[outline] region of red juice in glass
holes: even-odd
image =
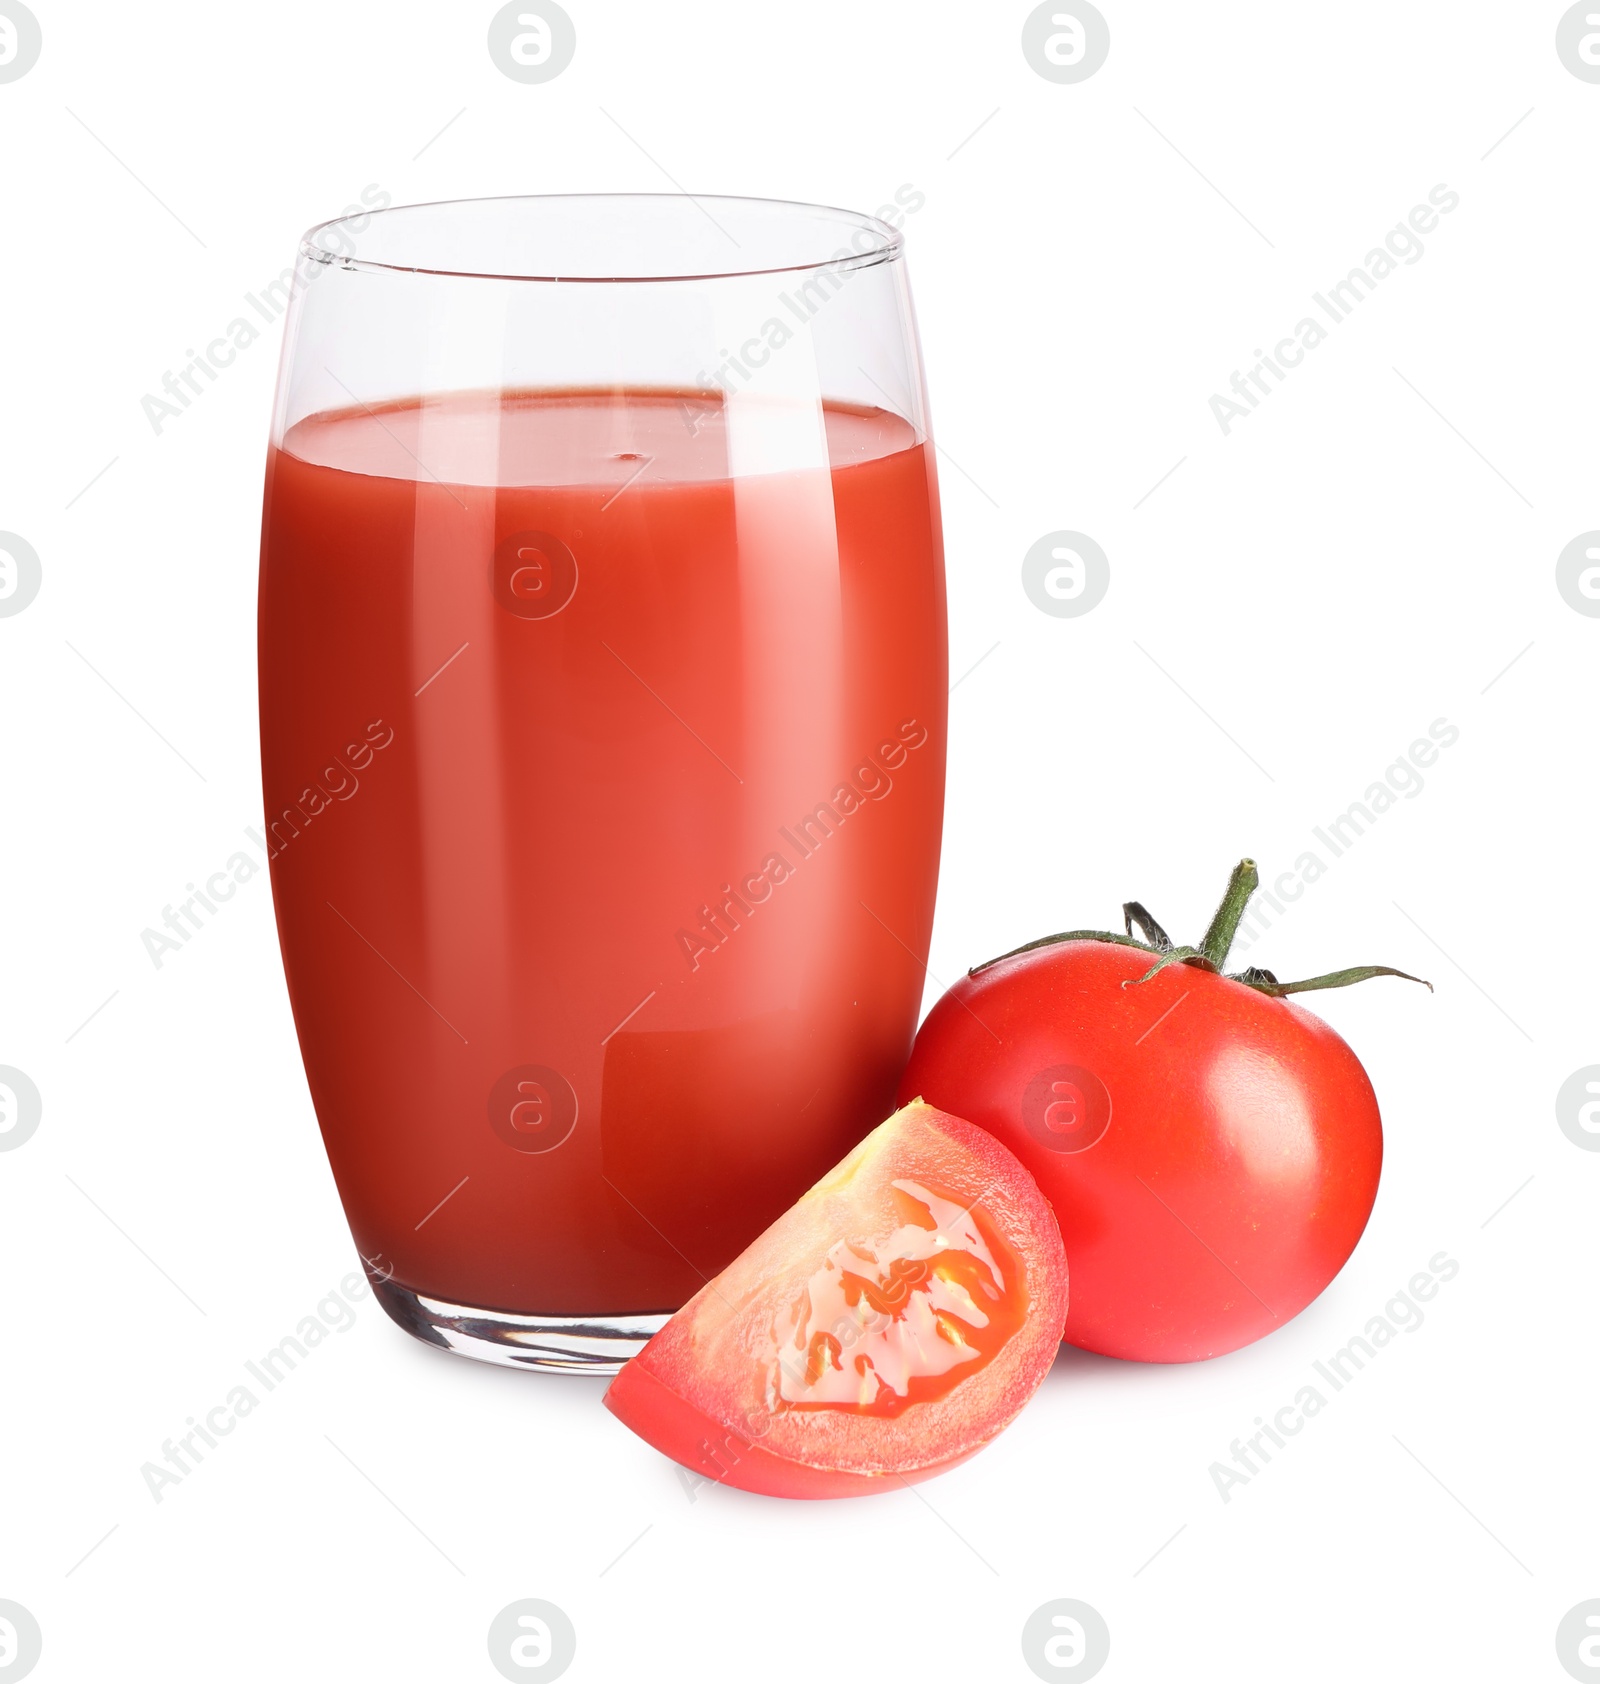
[[[266,822],[281,946],[310,1089],[352,1233],[387,1309],[420,1336],[476,1355],[543,1366],[611,1367],[887,1114],[915,1025],[933,912],[943,797],[947,676],[941,543],[931,441],[894,407],[787,391],[616,385],[451,390],[321,407],[284,423],[268,460],[260,604],[260,681]]]

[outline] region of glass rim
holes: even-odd
[[[632,192],[579,192],[555,194],[514,194],[454,198],[386,206],[368,211],[350,211],[309,227],[301,237],[298,251],[308,261],[352,271],[469,280],[515,281],[542,284],[610,286],[734,280],[779,274],[807,274],[829,270],[855,271],[900,259],[905,248],[902,232],[875,216],[837,206],[751,195]],[[627,201],[659,204],[686,200],[709,217],[706,206],[753,206],[836,219],[842,229],[869,232],[876,243],[865,249],[804,262],[614,274],[574,274],[515,272],[374,260],[317,243],[319,236],[359,221],[364,229],[378,220],[407,212],[478,206],[583,204],[603,205]],[[352,231],[345,238],[354,243],[360,236]]]

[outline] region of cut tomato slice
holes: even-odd
[[[927,1477],[974,1454],[1010,1422],[1042,1382],[1057,1349],[1067,1309],[1067,1267],[1055,1217],[1027,1170],[993,1135],[915,1100],[882,1124],[668,1322],[620,1372],[604,1396],[607,1407],[641,1437],[685,1467],[720,1483],[767,1495],[813,1498],[868,1494]]]

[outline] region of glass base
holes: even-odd
[[[667,1314],[572,1317],[530,1315],[458,1305],[417,1294],[391,1280],[382,1279],[368,1269],[368,1278],[378,1302],[399,1326],[424,1342],[470,1358],[511,1367],[596,1375],[614,1375],[669,1318]]]

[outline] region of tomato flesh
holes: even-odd
[[[900,1091],[952,1109],[996,1135],[1032,1172],[1056,1212],[1072,1271],[1072,1301],[1063,1329],[1067,1342],[1101,1354],[1144,1361],[1189,1361],[1233,1351],[1286,1323],[1326,1287],[1354,1249],[1374,1204],[1382,1162],[1382,1129],[1374,1091],[1353,1051],[1325,1022],[1296,1005],[1194,967],[1175,964],[1144,984],[1152,956],[1106,942],[1074,941],[1033,949],[964,978],[932,1009],[918,1036]]]
[[[888,1234],[867,1240],[840,1239],[779,1312],[761,1350],[777,1400],[796,1409],[842,1408],[869,1415],[895,1416],[913,1402],[939,1398],[986,1366],[1026,1321],[1023,1266],[976,1211],[911,1179],[896,1179],[890,1191],[906,1204],[906,1220]]]
[[[815,1497],[867,1494],[928,1476],[975,1453],[1016,1415],[1048,1371],[1066,1308],[1066,1266],[1054,1218],[1028,1173],[989,1133],[919,1102],[892,1116],[674,1317],[618,1375],[606,1394],[606,1406],[639,1435],[684,1465],[718,1482],[769,1495]]]

